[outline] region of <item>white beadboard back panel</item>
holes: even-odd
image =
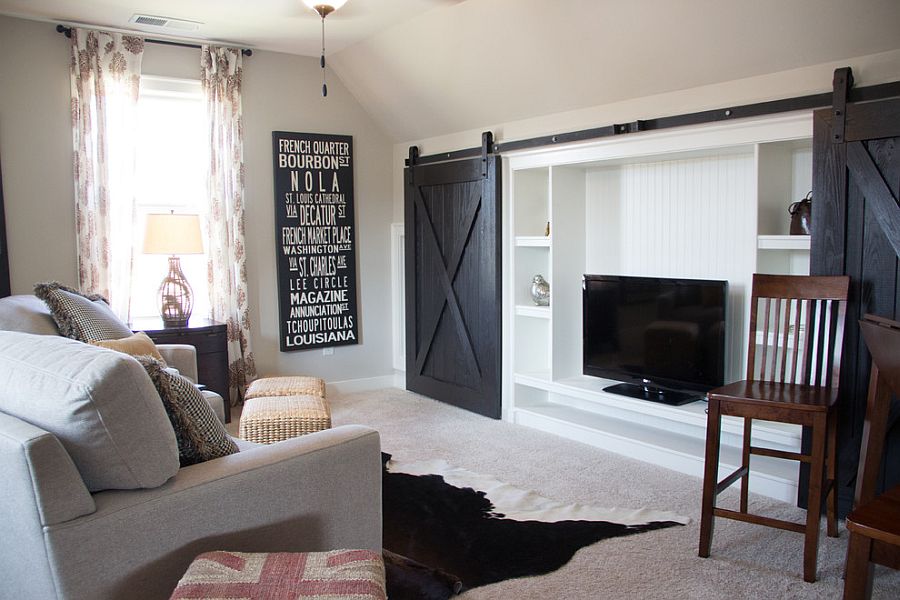
[[[588,273],[728,280],[730,287],[730,323],[726,361],[726,380],[739,378],[744,365],[745,309],[743,298],[756,264],[757,208],[756,198],[757,186],[754,154],[746,153],[715,155],[677,160],[629,164],[592,170],[587,175],[586,227],[590,233],[585,262]]]

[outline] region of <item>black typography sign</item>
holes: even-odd
[[[275,131],[273,137],[276,245],[281,352],[358,343],[358,332],[353,194],[352,136],[280,132]]]

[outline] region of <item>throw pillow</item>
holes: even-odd
[[[51,314],[59,329],[61,335],[84,342],[96,340],[118,339],[131,336],[133,331],[120,319],[115,315],[104,298],[98,295],[84,295],[77,291],[55,282],[35,284],[34,294],[45,301],[50,310]]]
[[[0,414],[11,415],[49,432],[57,438],[73,461],[89,490],[156,488],[178,472],[179,466],[177,441],[158,394],[144,368],[132,357],[56,335],[38,335],[16,332],[0,331]],[[10,477],[15,461],[5,455],[0,461],[2,478]],[[34,452],[23,447],[21,452]]]
[[[45,302],[31,294],[26,295],[22,294],[0,298],[0,330],[7,331],[16,331],[35,334],[59,336],[58,329]]]
[[[145,332],[138,332],[126,338],[111,340],[92,340],[90,344],[113,350],[134,356],[149,356],[160,362],[166,368],[166,362],[160,354],[153,341]]]
[[[166,371],[160,362],[144,355],[136,358],[144,367],[154,384],[174,429],[179,451],[179,458],[182,467],[202,462],[240,451],[197,387],[185,377]]]

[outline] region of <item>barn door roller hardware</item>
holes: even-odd
[[[493,153],[509,152],[563,144],[634,133],[725,121],[742,118],[756,117],[801,110],[808,110],[832,106],[838,96],[833,90],[822,93],[704,111],[635,121],[564,133],[507,142],[493,142]],[[846,71],[842,95],[844,103],[877,100],[900,96],[900,81],[857,88],[852,88],[852,76],[849,66],[836,71]],[[451,152],[417,157],[417,165],[456,159],[479,157],[482,153],[482,147],[476,147]]]
[[[486,178],[488,174],[488,170],[487,163],[488,155],[493,153],[494,144],[492,132],[488,131],[482,133],[481,158],[481,164],[482,168],[481,173],[482,178]]]
[[[846,124],[846,107],[850,90],[853,84],[853,78],[852,71],[850,67],[835,69],[833,83],[833,91],[832,110],[834,118],[832,126],[833,134],[833,143],[843,143]]]
[[[487,160],[488,156],[495,153],[497,145],[494,143],[492,131],[487,131],[482,133],[482,142],[480,147],[476,148],[474,153],[471,149],[442,153],[429,156],[426,160],[422,160],[419,154],[418,146],[410,146],[408,150],[408,156],[405,162],[408,173],[408,180],[411,185],[414,181],[414,167],[418,165],[440,162],[444,162],[468,158],[481,157],[481,174],[482,178],[486,178],[488,174]]]

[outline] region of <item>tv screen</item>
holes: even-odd
[[[625,382],[603,389],[616,393],[671,404],[680,404],[700,398],[703,392],[724,384],[725,327],[727,291],[727,281],[601,275],[583,275],[583,374]]]

